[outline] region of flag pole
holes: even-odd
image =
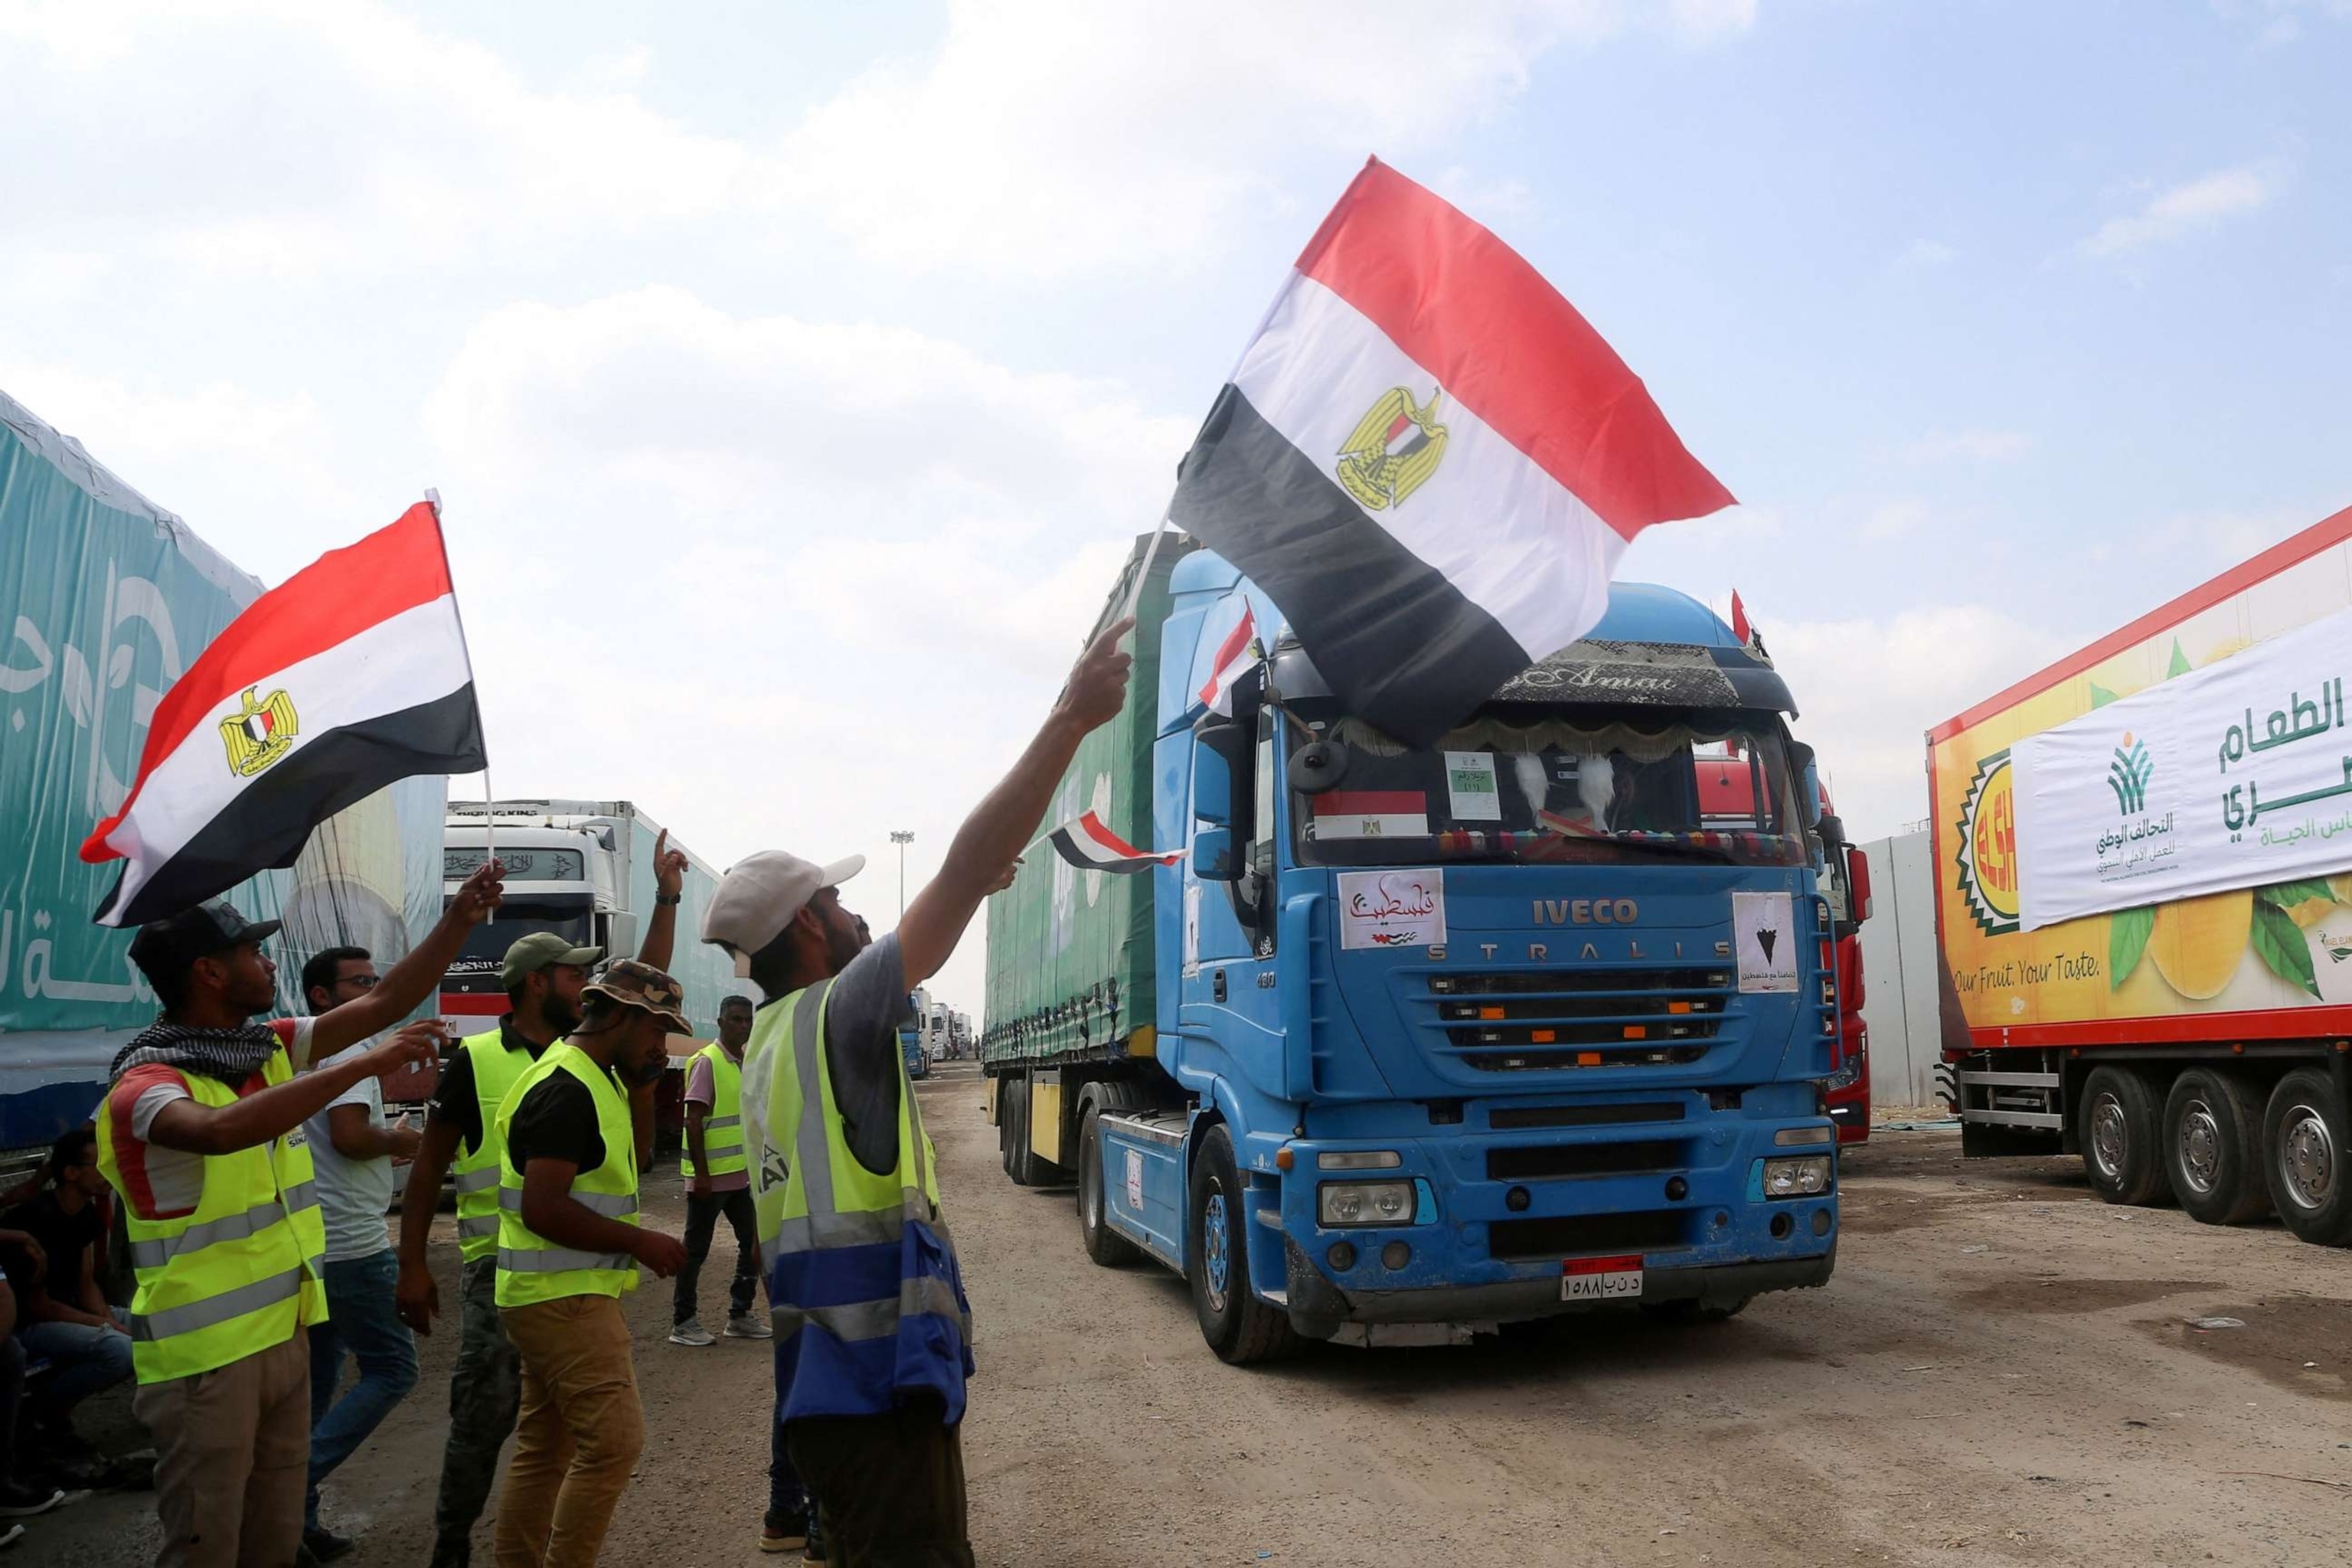
[[[1122,618],[1131,618],[1136,616],[1141,596],[1161,540],[1170,530],[1171,518],[1167,510],[1151,536],[1127,604],[1122,613]]]
[[[495,802],[487,759],[487,744],[484,741],[485,765],[481,771],[485,794],[485,865],[496,860],[494,838]],[[461,601],[454,591],[454,575],[452,572],[452,607],[467,668],[469,682],[473,676],[469,644],[465,628]],[[428,487],[425,492],[425,500],[433,509],[438,535],[443,513],[443,505],[437,488]],[[446,573],[449,569],[445,533],[441,539]],[[475,702],[478,724],[479,721],[479,693],[477,688]]]

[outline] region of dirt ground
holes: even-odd
[[[1580,1320],[1543,1342],[1403,1352],[1327,1348],[1273,1369],[1227,1369],[1200,1342],[1183,1282],[1154,1268],[1096,1269],[1079,1250],[1068,1192],[1017,1190],[1003,1179],[976,1080],[961,1067],[921,1089],[975,1305],[981,1370],[965,1433],[975,1546],[984,1564],[1488,1563],[1649,1564],[2340,1563],[2352,1554],[2352,1257],[2301,1245],[2275,1226],[2215,1231],[2172,1210],[2113,1209],[2090,1195],[2074,1161],[1961,1162],[1953,1132],[1879,1133],[1843,1165],[1845,1226],[1837,1276],[1826,1289],[1766,1298],[1722,1326],[1669,1330],[1630,1316]],[[770,1402],[767,1346],[732,1341],[695,1352],[667,1344],[668,1289],[661,1285],[630,1299],[651,1438],[606,1550],[606,1562],[742,1565],[757,1563]],[[425,1343],[421,1387],[328,1488],[328,1522],[362,1537],[356,1568],[425,1560],[453,1336]],[[149,1497],[103,1494],[33,1522],[20,1561],[112,1566],[149,1561],[155,1539]],[[118,1447],[136,1440],[120,1394],[85,1421]],[[675,1173],[663,1173],[649,1206],[656,1221],[677,1222]],[[724,1240],[703,1281],[706,1310],[732,1256]]]

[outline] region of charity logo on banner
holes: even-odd
[[[2260,643],[2216,665],[2189,671],[2020,742],[2010,750],[2006,793],[2013,796],[2015,918],[2028,931],[2074,919],[2203,895],[2321,876],[2352,868],[2352,715],[2346,712],[2345,679],[2352,674],[2352,612],[2346,611]],[[1999,886],[1985,860],[1983,791],[1970,792],[1961,877],[1980,922],[2000,910]]]

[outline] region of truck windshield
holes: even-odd
[[[1750,865],[1797,865],[1810,858],[1784,742],[1777,721],[1764,715],[1585,710],[1572,715],[1478,715],[1429,750],[1412,749],[1358,720],[1328,720],[1322,732],[1345,752],[1338,781],[1331,788],[1292,795],[1296,848],[1301,865],[1360,866],[1469,859],[1518,863],[1625,863],[1675,856]]]
[[[591,944],[591,907],[583,900],[533,901],[509,898],[503,901],[494,919],[471,928],[457,958],[446,972],[441,989],[451,993],[481,994],[502,992],[500,974],[507,948],[521,937],[538,931],[552,931],[579,947]]]

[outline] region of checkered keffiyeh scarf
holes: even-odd
[[[112,1060],[110,1080],[118,1080],[130,1068],[158,1063],[211,1078],[235,1088],[261,1068],[280,1046],[277,1035],[265,1024],[250,1024],[229,1029],[193,1027],[161,1019],[136,1036]]]

